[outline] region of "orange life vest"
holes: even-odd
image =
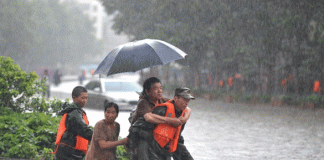
[[[320,81],[318,80],[317,79],[314,83],[314,90],[313,88],[314,92],[316,92],[320,93]]]
[[[155,139],[162,148],[164,148],[166,144],[170,143],[169,144],[169,148],[170,146],[169,152],[171,153],[176,151],[179,137],[181,129],[181,125],[177,127],[175,127],[165,124],[157,124],[153,132],[154,137]],[[176,118],[175,111],[175,109],[173,104],[170,100],[165,103],[160,104],[156,105],[153,109],[157,107],[164,106],[168,107],[167,108],[165,116],[168,117],[172,118]],[[183,116],[185,112],[185,110],[184,109],[181,116]]]
[[[55,145],[57,145],[56,151],[52,153],[55,154],[57,151],[57,147],[58,149],[59,144],[62,144],[77,150],[83,151],[85,154],[87,153],[89,141],[86,139],[78,135],[76,137],[76,143],[75,147],[67,145],[68,144],[61,143],[61,139],[63,135],[66,130],[66,125],[65,125],[67,114],[66,112],[62,117],[60,123],[57,134],[56,139]],[[89,125],[89,122],[85,113],[82,114],[84,120],[87,125]]]
[[[283,79],[281,82],[282,85],[285,85],[287,83],[287,79]]]
[[[230,77],[228,79],[228,86],[231,87],[232,87],[233,83],[233,79],[234,78]]]

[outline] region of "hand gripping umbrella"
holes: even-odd
[[[187,54],[182,51],[178,48],[166,42],[160,40],[150,39],[138,40],[140,41],[131,42],[121,45],[112,50],[99,65],[96,70],[94,74],[103,74],[108,76],[119,73],[128,72],[135,72],[142,69],[158,65],[163,65],[176,60],[183,59]]]

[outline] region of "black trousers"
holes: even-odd
[[[177,148],[177,150],[173,153],[170,154],[167,150],[161,148],[155,140],[154,142],[150,143],[149,153],[150,160],[171,160],[171,156],[173,159],[174,160],[194,160],[190,153],[187,149],[184,144],[180,143],[178,143]]]
[[[79,151],[65,145],[60,144],[56,153],[55,154],[55,160],[83,160],[85,156],[85,154],[81,151]]]
[[[172,154],[173,160],[194,160],[190,153],[187,149],[184,144],[180,143],[178,143],[177,150]]]
[[[149,146],[147,141],[143,139],[141,139],[138,141],[138,145],[137,147],[134,151],[132,155],[132,160],[150,160],[149,156],[148,151]]]
[[[171,160],[171,155],[173,158],[173,160],[194,160],[190,153],[187,149],[184,144],[180,143],[178,143],[177,150],[173,153],[172,154],[168,153],[165,149],[161,148],[157,142],[156,141],[152,141],[148,143],[146,140],[139,140],[138,146],[136,150],[136,153],[132,155],[132,160]]]

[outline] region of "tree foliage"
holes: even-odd
[[[289,77],[294,77],[289,81],[292,86],[291,91],[295,93],[308,93],[313,81],[319,78],[324,84],[323,57],[323,40],[324,36],[323,23],[324,5],[322,1],[302,0],[234,0],[194,0],[184,1],[166,0],[162,1],[150,0],[146,1],[114,0],[101,0],[109,14],[115,14],[115,23],[114,28],[118,33],[123,32],[133,37],[133,40],[148,38],[162,39],[177,46],[189,54],[188,59],[185,61],[189,68],[196,73],[193,77],[202,76],[202,71],[207,69],[209,74],[225,80],[236,73],[242,73],[247,81],[252,81],[259,86],[265,83],[268,87],[264,94],[278,93],[280,89],[280,80]],[[301,89],[303,85],[307,89]]]
[[[55,100],[48,102],[41,98],[37,97],[37,94],[43,90],[43,85],[38,80],[38,75],[34,72],[27,73],[21,70],[19,66],[15,64],[13,60],[9,57],[0,56],[0,125],[0,157],[17,158],[37,158],[44,157],[53,158],[49,152],[52,151],[53,145],[59,122],[59,118],[53,116],[53,113],[57,113],[61,108],[63,103]]]
[[[63,64],[75,63],[77,64],[88,60],[84,59],[84,55],[94,56],[101,52],[100,42],[95,37],[93,23],[74,2],[69,1],[62,3],[58,1],[52,1],[34,0],[30,1],[20,0],[15,1],[7,0],[0,0],[0,19],[2,23],[0,25],[0,55],[10,57],[16,61],[16,63],[20,65],[23,70],[30,71],[35,70],[37,67],[42,66],[50,68],[56,68],[58,63]]]
[[[14,113],[0,116],[0,156],[10,158],[39,159],[46,157],[46,159],[53,159],[54,156],[49,153],[53,151],[56,134],[60,118],[53,117],[42,112],[35,112],[31,113],[24,113],[26,114]]]
[[[15,64],[13,60],[9,57],[0,56],[0,135],[0,157],[13,158],[36,159],[45,159],[47,160],[54,159],[53,150],[58,127],[61,116],[57,116],[58,112],[69,105],[67,99],[63,102],[57,99],[51,100],[46,100],[42,97],[40,97],[38,93],[43,91],[44,87],[43,83],[38,81],[38,75],[34,72],[27,73],[21,70],[19,66]],[[126,152],[124,147],[119,147],[117,156],[120,158],[125,159],[131,155]]]
[[[0,107],[7,107],[11,109],[16,112],[22,112],[23,110],[24,109],[20,106],[28,102],[31,97],[42,90],[41,84],[38,82],[38,76],[35,72],[31,72],[27,74],[24,70],[23,72],[18,65],[14,64],[14,61],[9,57],[4,57],[0,56],[0,96]]]
[[[67,102],[63,102],[60,100],[55,99],[53,100],[45,100],[41,95],[45,88],[43,81],[39,81],[38,75],[34,72],[27,73],[20,68],[10,57],[4,57],[0,56],[0,102],[0,108],[2,112],[0,115],[3,114],[5,115],[8,109],[14,112],[20,113],[31,112],[42,112],[49,115],[54,115],[58,113]]]

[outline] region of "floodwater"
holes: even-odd
[[[324,110],[305,110],[288,107],[256,106],[210,101],[198,100],[191,102],[192,115],[183,133],[185,140],[185,144],[196,160],[211,159],[216,160],[245,159],[250,160],[273,159],[277,160],[282,159],[298,159],[302,160],[311,159],[324,159],[324,122]]]
[[[285,160],[295,159],[304,160],[317,160],[324,159],[324,109],[312,110],[307,110],[290,107],[276,107],[260,105],[255,106],[251,105],[230,103],[224,103],[220,101],[210,101],[201,99],[197,99],[190,102],[189,108],[192,108],[192,114],[183,132],[185,140],[185,144],[192,155],[196,160],[264,160],[262,159]],[[128,123],[129,112],[121,112],[116,120],[121,126],[121,131],[120,136],[125,138],[128,134],[129,122]],[[96,122],[104,118],[104,112],[97,110],[85,109],[89,119],[90,125],[94,126]]]
[[[241,159],[252,160],[273,159],[277,160],[282,159],[298,159],[302,160],[311,159],[324,159],[324,110],[305,110],[288,107],[256,106],[251,106],[242,104],[224,103],[217,101],[207,101],[200,99],[189,102],[192,109],[192,114],[183,132],[185,140],[185,144],[192,155],[196,160],[222,160]],[[116,120],[121,124],[121,137],[126,137],[128,133],[129,124],[128,120],[129,112],[121,112]],[[102,111],[86,109],[87,114],[91,125],[94,126],[96,122],[104,117]]]

